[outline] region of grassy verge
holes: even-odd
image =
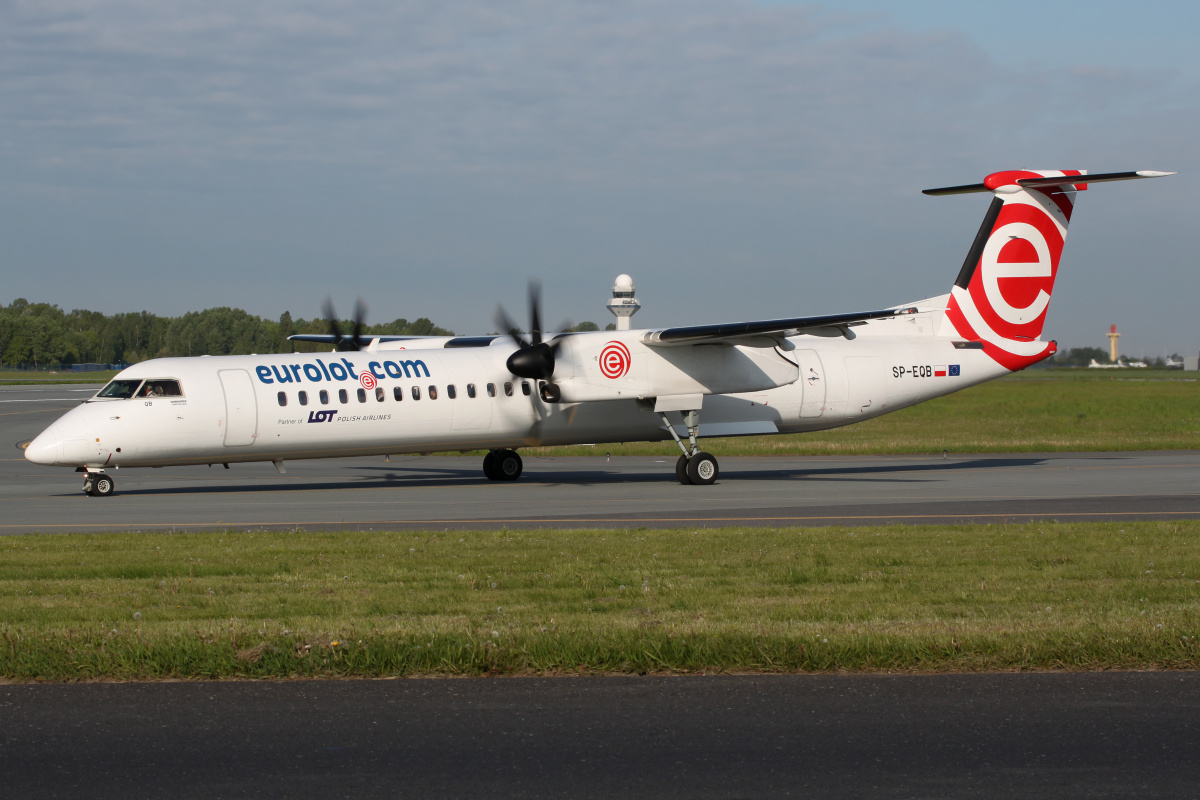
[[[624,673],[692,671],[974,670],[1200,668],[1200,522],[801,529],[445,532],[441,533],[244,533],[13,536],[0,546],[0,676],[12,680],[520,674],[589,671]]]
[[[0,385],[38,385],[61,384],[105,384],[118,373],[114,371],[79,372],[65,372],[0,370]]]
[[[1179,379],[1185,373],[1163,370],[1164,379],[1090,378],[1042,376],[1029,371],[931,401],[849,427],[806,434],[704,440],[704,449],[716,455],[928,454],[942,452],[1004,452],[1103,451],[1200,448],[1200,381]],[[673,453],[671,443],[631,443],[585,447],[540,448],[529,452],[545,455],[647,455]],[[1045,374],[1064,370],[1043,370]]]

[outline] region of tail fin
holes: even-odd
[[[1051,171],[1014,170],[990,174],[981,184],[926,190],[924,194],[939,195],[990,191],[995,195],[952,290],[945,316],[960,337],[984,343],[984,351],[1009,370],[1022,369],[1055,353],[1056,342],[1040,340],[1077,191],[1085,190],[1088,183],[1156,177],[1175,173],[1149,171],[1090,175],[1077,170]]]

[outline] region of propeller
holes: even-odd
[[[356,300],[352,333],[346,334],[340,330],[340,323],[331,300],[327,297],[323,305],[323,312],[331,334],[334,338],[336,351],[342,352],[362,350],[370,340],[364,340],[362,336],[367,309],[361,298]]]
[[[540,305],[540,282],[531,279],[529,283],[530,332],[528,341],[523,337],[518,327],[500,305],[496,309],[496,324],[518,345],[518,350],[507,359],[506,366],[513,375],[532,380],[550,381],[555,367],[555,358],[562,344],[561,333],[547,341],[543,341],[542,335]],[[571,327],[569,322],[564,322],[558,329],[564,332]]]

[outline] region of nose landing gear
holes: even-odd
[[[86,476],[83,488],[84,493],[90,496],[99,497],[106,497],[112,495],[115,488],[115,482],[111,477],[103,473],[93,473],[89,472]]]

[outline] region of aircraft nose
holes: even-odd
[[[53,427],[44,431],[31,441],[24,449],[25,458],[34,463],[44,465],[54,465],[58,459],[59,442]]]

